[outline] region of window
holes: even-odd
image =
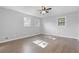
[[[29,18],[24,17],[24,27],[30,27],[31,25],[31,19]]]
[[[58,26],[64,26],[65,24],[65,17],[63,16],[61,17],[59,17],[58,20]]]

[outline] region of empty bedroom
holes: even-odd
[[[0,6],[0,53],[79,53],[79,6]]]

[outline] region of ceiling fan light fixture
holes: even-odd
[[[45,14],[49,13],[49,10],[53,9],[51,8],[47,8],[47,6],[41,6],[41,8],[40,13],[44,15]]]
[[[43,11],[40,13],[45,14],[46,14],[46,11]]]

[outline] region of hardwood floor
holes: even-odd
[[[76,39],[69,38],[59,37],[47,35],[41,35],[43,34],[39,35],[33,37],[21,39],[17,40],[4,43],[0,43],[0,53],[78,53],[79,51],[79,41]],[[48,44],[45,48],[41,48],[41,47],[33,43],[34,40],[42,40],[48,43]],[[56,38],[56,40],[51,39],[53,38]]]

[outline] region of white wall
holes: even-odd
[[[0,42],[9,40],[25,36],[26,37],[41,33],[41,34],[45,34],[52,35],[61,36],[73,38],[79,38],[79,16],[78,18],[79,14],[79,13],[76,12],[64,15],[61,16],[66,16],[66,24],[63,28],[63,26],[59,26],[57,25],[58,17],[60,16],[55,16],[44,18],[39,18],[32,16],[20,13],[21,12],[13,11],[8,9],[2,8],[0,6]],[[30,27],[24,27],[24,17],[30,17],[32,20],[32,26]],[[38,19],[41,25],[39,26],[35,26],[37,25],[36,22]],[[8,37],[8,39],[5,39],[5,37]]]
[[[13,39],[25,36],[27,37],[33,35],[41,33],[40,32],[40,26],[35,26],[37,25],[36,22],[38,19],[40,23],[40,18],[35,17],[23,14],[19,12],[14,11],[0,7],[0,42]],[[24,27],[24,17],[27,17],[25,18],[30,17],[31,18],[32,24],[30,27]],[[8,39],[5,39],[5,37],[8,37]]]
[[[78,40],[78,22],[79,24],[78,19],[78,14],[79,13],[75,12],[73,13],[62,15],[61,16],[66,16],[66,20],[65,18],[66,23],[65,26],[58,26],[57,21],[58,21],[58,17],[60,16],[55,16],[45,18],[44,17],[42,22],[43,26],[43,34],[54,35],[58,36],[62,36],[72,38],[77,38]]]
[[[79,10],[78,12],[78,35],[77,35],[79,39]]]

